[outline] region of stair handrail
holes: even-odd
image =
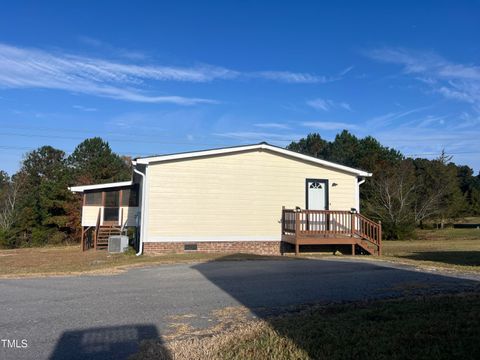
[[[124,223],[123,219],[124,215],[124,210],[122,206],[120,209],[120,222],[119,220],[120,226],[120,233],[121,235],[124,229]]]
[[[361,221],[370,226],[373,231],[362,231],[362,226],[359,228],[355,227],[355,234],[376,245],[380,248],[381,246],[381,241],[382,233],[381,222],[378,223],[370,219],[359,213],[355,213],[355,216]]]
[[[127,223],[128,219],[124,219],[126,220],[121,224],[120,233],[121,234],[126,235],[126,228],[125,230]]]
[[[94,248],[96,251],[97,245],[97,240],[100,227],[101,212],[102,210],[100,207],[98,213],[97,217],[95,230],[94,243]]]

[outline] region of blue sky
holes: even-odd
[[[24,152],[47,143],[70,152],[84,138],[97,135],[108,140],[115,151],[132,156],[146,155],[267,141],[282,146],[311,132],[319,132],[325,139],[332,139],[338,131],[346,129],[361,137],[371,135],[409,155],[433,157],[444,147],[456,162],[480,169],[480,3],[476,1],[369,2],[271,1],[173,1],[45,1],[17,1],[3,3],[0,18],[0,168],[12,173],[17,170]]]

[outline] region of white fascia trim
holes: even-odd
[[[206,236],[202,237],[192,236],[154,236],[150,237],[143,242],[145,243],[166,242],[170,243],[197,242],[224,242],[237,241],[241,242],[246,241],[269,241],[276,242],[281,241],[281,236],[277,235],[270,236]]]
[[[156,156],[137,159],[135,163],[142,164],[157,163],[166,161],[184,159],[206,156],[226,154],[244,151],[255,150],[267,150],[303,160],[331,168],[340,170],[360,176],[370,177],[372,174],[367,172],[342,165],[305,155],[289,150],[267,144],[254,144],[256,145],[251,145],[217,149],[184,153],[160,156]]]
[[[108,188],[119,187],[129,186],[133,185],[133,181],[123,181],[125,182],[120,182],[101,184],[88,185],[80,186],[73,186],[68,188],[71,192],[78,193],[80,193],[88,190],[92,190]]]
[[[311,162],[332,168],[355,174],[359,176],[371,176],[372,174],[367,172],[349,167],[331,162],[313,157],[311,156],[305,155],[298,153],[285,149],[268,145],[263,145],[266,149],[275,152],[281,153],[285,155],[298,158],[306,161]]]
[[[248,145],[246,146],[241,146],[230,148],[224,148],[208,150],[188,152],[176,154],[155,156],[137,159],[135,163],[142,164],[147,164],[155,162],[162,162],[171,160],[175,160],[189,158],[193,158],[212,155],[217,155],[245,151],[258,149],[261,145]]]

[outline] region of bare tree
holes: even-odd
[[[412,212],[412,208],[415,201],[415,191],[417,187],[413,168],[411,164],[406,162],[401,162],[398,166],[387,169],[377,174],[373,177],[369,193],[368,206],[368,212],[380,220],[386,225],[386,229],[390,233],[386,236],[397,238],[401,233],[406,233],[408,228],[414,223]]]
[[[417,188],[417,194],[416,199],[413,210],[414,212],[415,221],[417,224],[421,224],[423,220],[430,218],[439,214],[441,210],[442,201],[445,195],[448,191],[448,187],[446,185],[442,185],[439,182],[435,188],[436,189],[429,189],[428,191],[422,186]]]
[[[21,182],[19,178],[14,179],[10,179],[7,181],[5,183],[2,190],[2,195],[0,199],[0,229],[5,231],[9,230],[12,226],[14,222],[15,218],[15,212],[17,208],[18,198],[19,193],[21,185]]]

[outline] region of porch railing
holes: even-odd
[[[314,210],[306,210],[282,209],[282,235],[307,236],[311,236],[315,235],[320,236],[357,236],[374,244],[380,248],[382,235],[381,224],[373,221],[358,213],[350,211]]]

